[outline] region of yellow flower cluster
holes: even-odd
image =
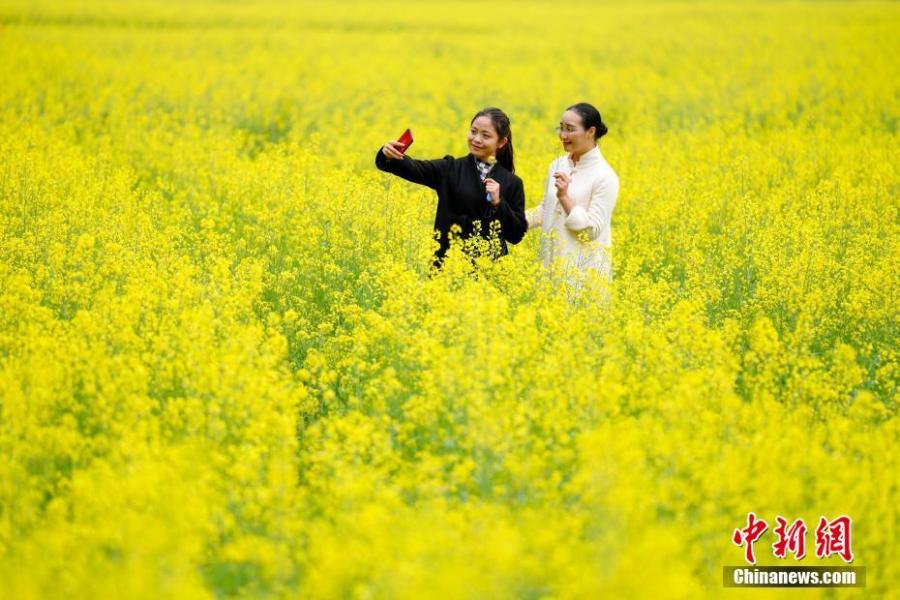
[[[722,567],[744,561],[730,537],[752,511],[768,520],[852,516],[854,564],[868,568],[868,588],[846,591],[855,597],[895,595],[900,583],[900,419],[897,414],[900,257],[898,112],[900,7],[893,3],[575,3],[292,3],[8,0],[0,8],[0,519],[0,598],[136,598],[300,597],[322,598],[686,598],[723,595]],[[601,148],[622,182],[612,222],[614,285],[571,286],[564,266],[542,268],[534,232],[495,263],[452,248],[443,273],[429,274],[435,194],[375,170],[373,158],[381,144],[412,127],[417,159],[464,154],[468,120],[483,106],[500,106],[511,116],[517,173],[524,179],[528,208],[538,203],[548,163],[562,152],[553,130],[566,106],[584,100],[597,104],[610,131]],[[772,557],[770,529],[755,548],[761,564],[795,564]],[[809,552],[802,565],[844,564]]]

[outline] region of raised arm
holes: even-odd
[[[384,148],[379,148],[375,158],[375,164],[378,169],[396,175],[413,183],[424,185],[436,189],[440,184],[449,164],[453,160],[451,156],[446,156],[442,159],[432,160],[416,160],[404,155],[400,158],[390,158],[385,155]]]

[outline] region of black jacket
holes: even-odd
[[[500,204],[494,208],[486,200],[486,192],[477,170],[474,156],[470,154],[461,158],[455,158],[449,155],[437,160],[416,160],[405,156],[403,160],[387,159],[379,149],[376,155],[375,163],[378,169],[397,175],[411,182],[427,186],[437,191],[438,201],[434,227],[439,233],[440,246],[435,255],[435,266],[439,266],[449,246],[449,231],[453,224],[459,225],[464,239],[474,233],[476,221],[481,221],[481,236],[488,239],[491,221],[499,221],[501,232],[499,256],[508,254],[506,242],[516,244],[523,238],[527,229],[523,181],[497,162],[489,176],[500,184]]]

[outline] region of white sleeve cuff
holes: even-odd
[[[590,227],[591,224],[583,207],[576,204],[569,213],[565,221],[566,227],[572,230],[579,231]]]

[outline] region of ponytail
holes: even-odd
[[[507,137],[507,142],[497,153],[497,161],[513,174],[515,172],[514,163],[514,152],[511,132]]]

